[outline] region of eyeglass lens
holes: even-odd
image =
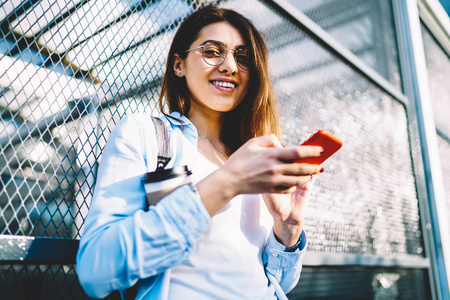
[[[222,44],[211,42],[207,42],[203,48],[203,57],[206,63],[216,66],[224,62],[227,54],[227,48]],[[248,63],[248,50],[245,48],[239,48],[235,51],[234,56],[237,63],[243,70],[249,70]],[[228,50],[233,50],[232,48]]]

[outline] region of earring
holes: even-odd
[[[182,72],[179,72],[178,75],[181,76],[182,74]]]

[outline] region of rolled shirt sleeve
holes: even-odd
[[[273,232],[273,230],[269,235],[263,255],[263,260],[268,278],[275,287],[276,292],[279,297],[292,290],[298,282],[302,268],[302,263],[304,255],[306,251],[307,241],[305,233],[302,231],[301,238],[301,243],[299,248],[294,252],[285,252],[286,248],[277,241]]]
[[[145,144],[148,139],[155,142],[154,151],[156,151],[156,137],[143,136],[142,125],[136,117],[125,117],[116,127],[110,137],[104,151],[98,174],[98,178],[90,210],[84,226],[84,231],[77,256],[77,273],[81,284],[89,296],[98,297],[105,297],[114,290],[122,290],[133,285],[140,279],[154,276],[184,261],[192,250],[200,235],[209,228],[210,217],[199,197],[198,193],[188,185],[176,190],[147,211],[145,211],[145,192],[141,182],[143,175],[147,172],[147,164],[156,164],[156,152],[146,155]],[[154,135],[154,127],[145,131]],[[144,125],[153,126],[150,117],[146,116],[150,121]]]

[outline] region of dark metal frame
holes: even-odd
[[[74,264],[79,242],[78,240],[69,239],[47,238],[24,237],[20,236],[14,236],[0,235],[0,263],[3,264]]]
[[[419,138],[420,145],[411,145],[420,149],[421,155],[415,156],[416,164],[420,164],[424,170],[424,175],[416,174],[418,181],[417,185],[422,197],[418,197],[421,212],[424,231],[424,236],[426,251],[430,260],[430,284],[434,299],[450,299],[449,280],[446,271],[449,253],[443,253],[443,249],[448,248],[448,238],[441,229],[447,219],[442,217],[446,213],[445,204],[442,198],[444,194],[443,192],[442,171],[440,167],[436,136],[436,127],[431,111],[431,100],[423,45],[417,3],[406,0],[393,2],[400,52],[400,58],[405,92],[411,102],[411,107],[415,116],[415,123],[412,129]]]

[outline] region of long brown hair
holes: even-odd
[[[159,108],[165,115],[165,103],[167,105],[169,112],[177,111],[183,115],[188,115],[190,108],[190,95],[185,78],[176,77],[173,68],[176,53],[183,59],[187,57],[185,52],[196,38],[201,29],[210,24],[220,22],[226,22],[232,25],[241,33],[250,53],[250,79],[247,93],[243,100],[234,110],[225,113],[223,128],[221,134],[221,139],[233,152],[249,139],[266,134],[273,133],[281,138],[277,104],[270,81],[268,67],[268,52],[262,36],[249,20],[235,11],[208,5],[196,11],[184,20],[179,27],[170,48],[159,101]]]

